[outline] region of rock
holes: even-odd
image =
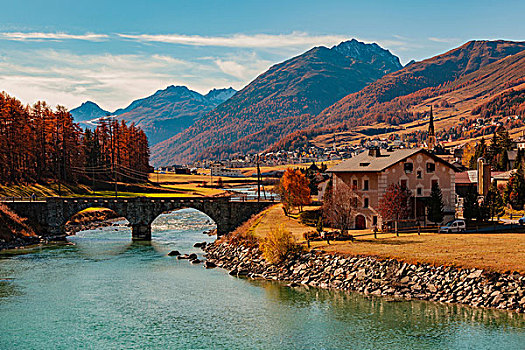
[[[471,273],[466,277],[469,279],[473,279],[478,278],[482,276],[483,270],[475,270],[475,271]]]
[[[192,253],[188,256],[188,259],[193,260],[197,259],[198,258],[197,255],[198,254]]]
[[[205,241],[203,242],[198,242],[193,245],[193,247],[201,248],[205,248],[207,243]]]
[[[190,263],[193,264],[197,264],[201,263],[201,259],[200,261],[197,257],[197,259],[190,260]]]
[[[179,251],[175,250],[171,251],[168,254],[168,256],[179,256],[182,254]]]
[[[186,254],[181,255],[177,256],[177,259],[190,259],[190,256]]]
[[[237,276],[237,272],[238,273],[237,269],[234,269],[230,271],[229,274],[229,275],[233,276]]]
[[[215,263],[208,260],[207,259],[204,263],[204,267],[208,269],[209,269],[217,267],[217,265]]]
[[[295,282],[290,282],[292,283],[287,284],[287,287],[293,287],[291,288],[295,287],[298,287],[299,285],[299,284]]]
[[[436,293],[437,291],[437,289],[435,285],[433,284],[428,284],[427,287],[428,291],[432,293]]]

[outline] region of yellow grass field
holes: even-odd
[[[498,272],[515,271],[525,275],[525,234],[513,233],[487,234],[439,234],[435,233],[409,234],[402,234],[399,238],[392,234],[378,234],[378,238],[374,239],[373,234],[368,231],[354,231],[355,241],[330,241],[329,245],[324,241],[311,241],[311,248],[351,256],[367,255],[382,258],[392,258],[411,263],[418,262],[439,265],[455,266],[465,268],[480,268]],[[284,216],[282,205],[278,204],[266,211],[262,218],[257,223],[254,232],[257,237],[264,237],[272,228],[282,224],[292,233],[298,243],[305,245],[302,233],[316,229],[301,224],[298,220]]]

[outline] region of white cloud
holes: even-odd
[[[334,45],[349,38],[339,35],[312,35],[302,32],[294,32],[290,34],[279,34],[275,35],[265,34],[256,34],[252,35],[242,34],[236,34],[229,36],[207,36],[193,35],[171,34],[158,34],[154,35],[146,34],[133,35],[129,34],[117,34],[122,38],[146,42],[156,42],[185,45],[196,46],[237,47],[235,48],[273,48],[297,46]]]
[[[72,108],[89,99],[99,103],[101,107],[109,110],[124,107],[133,100],[147,96],[169,85],[185,85],[204,94],[212,88],[233,86],[240,89],[246,82],[230,76],[219,69],[214,61],[207,60],[187,61],[165,55],[132,54],[123,55],[101,54],[80,55],[66,51],[42,50],[0,52],[0,89],[20,99],[25,103],[33,103],[39,100],[45,100],[51,105],[60,104]]]
[[[18,41],[36,41],[53,40],[57,41],[64,40],[74,40],[97,41],[101,41],[110,37],[105,34],[85,33],[87,34],[78,35],[63,33],[55,33],[33,32],[2,32],[0,35],[0,39]]]
[[[460,41],[460,39],[456,38],[443,38],[433,37],[429,37],[428,40],[439,43],[456,43]]]

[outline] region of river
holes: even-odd
[[[173,248],[184,253],[202,251],[192,247],[194,242],[213,239],[201,233],[211,228],[209,218],[197,211],[188,209],[161,216],[155,221],[152,244],[132,243],[130,230],[123,226],[81,232],[70,238],[72,244],[28,250],[21,254],[1,254],[0,259],[0,349],[314,349],[525,349],[525,316],[505,312],[423,302],[390,302],[385,299],[311,288],[290,288],[278,283],[241,279],[229,276],[226,271],[219,269],[206,270],[201,266],[166,256]]]

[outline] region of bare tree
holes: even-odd
[[[357,196],[353,190],[346,184],[342,181],[337,181],[330,186],[327,186],[327,192],[325,196],[322,210],[323,212],[323,216],[328,224],[332,227],[339,229],[343,232],[345,232],[351,228],[353,222],[352,218],[352,214],[356,207]]]

